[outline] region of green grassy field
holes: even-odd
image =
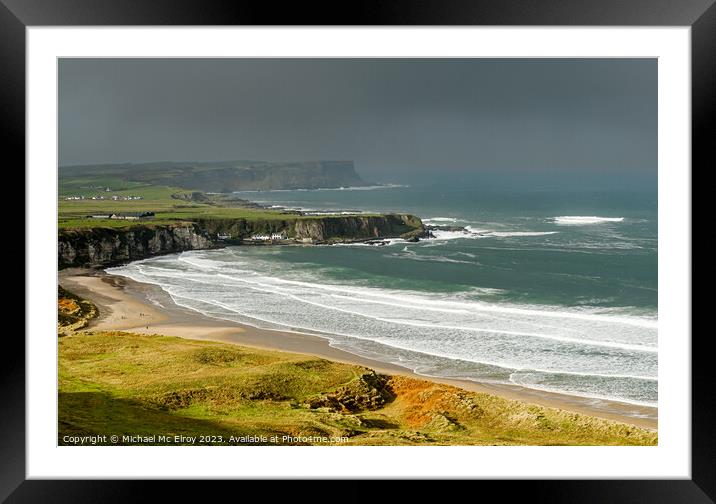
[[[172,197],[173,195],[190,194],[190,191],[176,188],[144,185],[130,189],[107,192],[95,191],[88,196],[105,196],[105,200],[67,200],[66,197],[81,194],[62,186],[58,203],[58,224],[60,228],[105,227],[129,227],[138,224],[138,221],[87,218],[91,215],[130,212],[150,211],[156,213],[152,220],[142,220],[141,224],[166,224],[205,218],[258,219],[263,220],[297,218],[292,214],[287,214],[277,211],[250,208],[223,206],[221,200],[210,200],[206,203],[189,201]],[[113,195],[120,196],[142,196],[141,200],[111,200]]]
[[[174,187],[150,185],[133,182],[127,182],[120,179],[99,177],[95,179],[80,178],[61,179],[58,202],[58,227],[64,229],[98,227],[111,228],[124,228],[138,225],[170,224],[201,219],[239,219],[268,221],[272,220],[317,219],[321,216],[302,216],[275,210],[238,206],[221,196],[201,195],[207,200],[199,202],[180,198],[181,195],[191,195],[192,191]],[[155,212],[154,218],[146,220],[136,221],[91,218],[92,215],[142,211]],[[112,196],[141,196],[140,200],[111,200]],[[106,193],[103,189],[87,189],[88,186],[110,187],[111,191]],[[85,196],[84,200],[67,200],[73,196]],[[91,200],[91,196],[105,196],[104,200]]]
[[[263,350],[225,344],[156,335],[151,336],[117,332],[78,332],[59,338],[59,443],[65,445],[64,436],[103,435],[121,435],[216,436],[214,444],[241,444],[241,440],[230,442],[231,436],[266,436],[271,444],[304,444],[295,437],[310,437],[308,444],[322,444],[321,438],[347,445],[656,445],[657,433],[626,425],[572,413],[507,400],[491,395],[466,391],[453,387],[405,377],[385,377],[359,366],[337,363],[314,357]]]

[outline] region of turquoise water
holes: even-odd
[[[137,262],[111,271],[162,286],[178,303],[211,315],[264,327],[288,329],[328,336],[332,345],[359,354],[406,366],[422,374],[506,383],[591,397],[655,406],[657,401],[657,202],[655,194],[484,191],[464,189],[394,187],[378,189],[256,192],[238,195],[265,204],[316,212],[349,211],[400,211],[418,214],[426,223],[466,227],[466,231],[435,231],[436,238],[413,243],[392,239],[389,245],[354,245],[274,247],[234,247],[212,251],[195,251]]]

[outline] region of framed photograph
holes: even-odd
[[[276,13],[254,5],[184,4],[169,9],[112,2],[5,2],[0,8],[3,42],[3,107],[10,145],[26,175],[26,339],[4,370],[3,500],[34,501],[62,491],[72,500],[110,489],[123,499],[132,491],[122,479],[412,479],[551,480],[523,487],[534,498],[565,501],[713,502],[713,400],[705,373],[708,353],[691,323],[691,165],[703,164],[713,136],[716,10],[710,1],[607,4],[540,2],[469,2],[374,5],[347,19],[312,8]]]

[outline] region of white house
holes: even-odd
[[[274,233],[268,234],[261,234],[251,235],[251,239],[255,241],[266,241],[285,240],[288,238],[282,233]]]

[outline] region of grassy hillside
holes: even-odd
[[[89,215],[131,212],[155,212],[155,218],[141,221],[144,224],[166,224],[205,218],[259,219],[263,220],[297,218],[297,215],[241,205],[246,202],[232,200],[217,196],[207,196],[200,201],[185,199],[192,192],[179,188],[164,186],[143,185],[109,192],[94,190],[75,191],[62,186],[58,206],[58,224],[60,228],[105,227],[126,227],[137,225],[138,221],[88,218]],[[127,200],[121,199],[113,200],[112,196],[120,197],[137,196],[142,199]],[[67,196],[81,196],[86,196],[81,200],[67,200]],[[104,196],[105,199],[89,199],[93,196]]]
[[[275,163],[234,161],[215,163],[162,163],[60,167],[58,202],[58,226],[60,230],[103,229],[131,228],[141,226],[155,229],[159,226],[191,223],[201,223],[204,231],[228,233],[233,238],[265,231],[291,231],[298,220],[313,222],[326,219],[326,215],[304,215],[299,212],[268,209],[246,200],[236,198],[232,193],[206,192],[205,181],[235,181],[247,177],[251,180],[265,180],[266,172],[277,178],[283,172],[291,180],[300,180],[300,174],[317,173],[339,175],[344,171],[355,174],[351,162]],[[415,217],[407,216],[403,223],[380,222],[380,232],[392,235],[422,231],[422,223]],[[375,237],[364,229],[358,234],[346,224],[348,216],[340,214],[341,220],[336,230],[333,221],[327,223],[331,237],[339,239],[345,231],[350,239]],[[108,218],[113,214],[152,213],[153,215],[137,220]],[[384,216],[373,214],[360,214],[360,218]],[[236,229],[227,231],[227,222]],[[307,182],[306,188],[317,184]]]
[[[223,436],[222,444],[241,444],[241,440],[229,443],[230,436],[275,436],[279,444],[320,444],[320,437],[333,438],[346,445],[655,445],[658,435],[632,426],[518,402],[406,377],[382,377],[363,367],[337,363],[314,357],[156,335],[150,336],[118,332],[78,332],[59,339],[59,444],[65,435],[122,434],[147,435]],[[307,443],[295,437],[310,437]]]

